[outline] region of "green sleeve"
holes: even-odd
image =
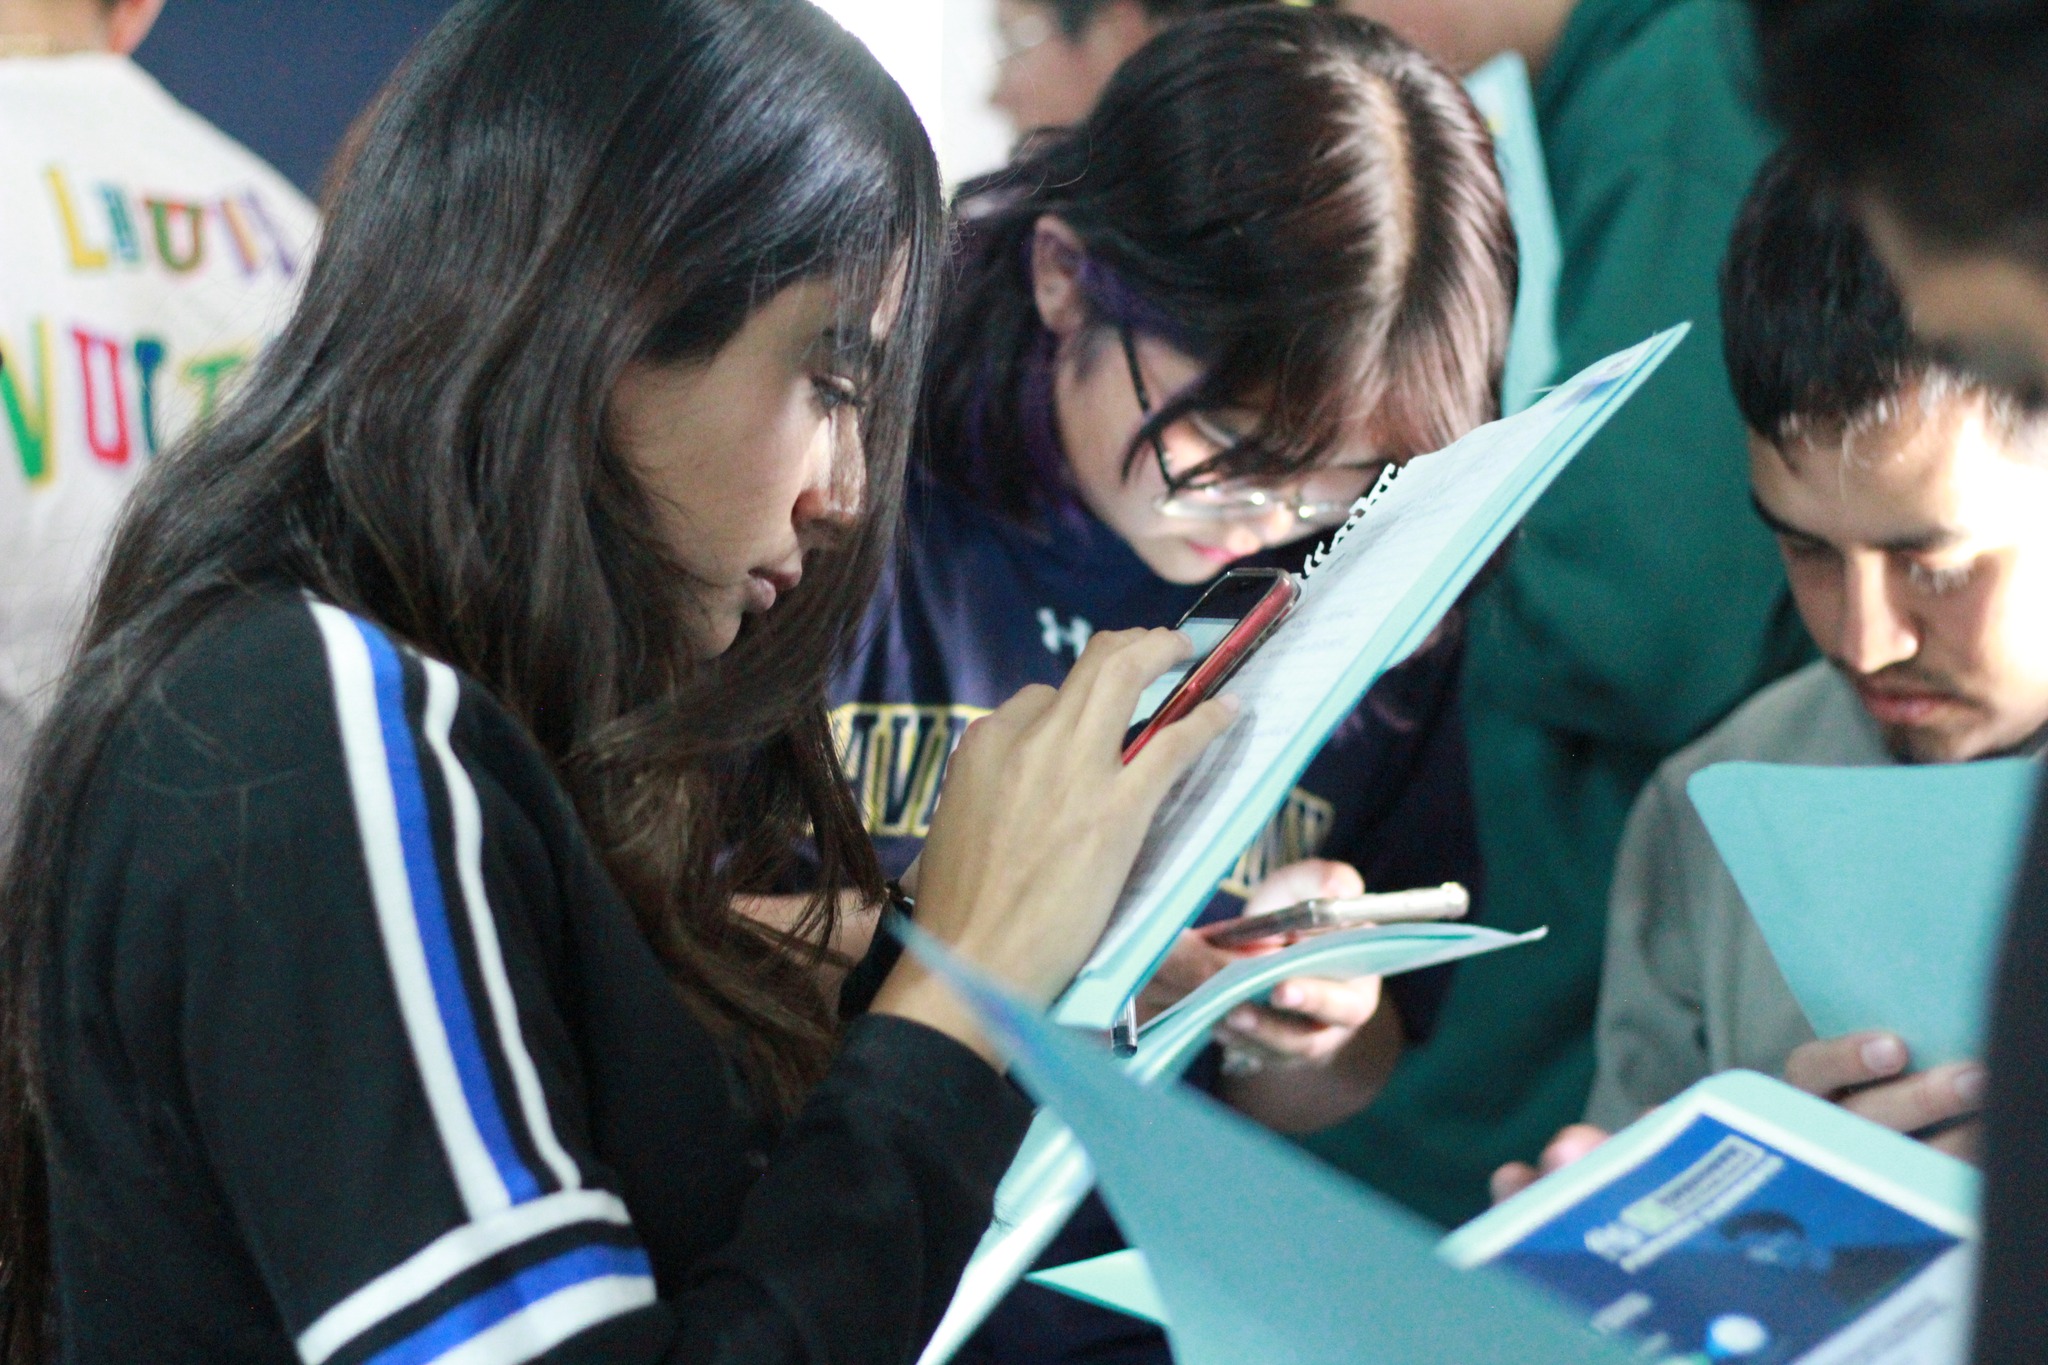
[[[1728,57],[1727,5],[1694,3],[1673,9],[1554,115],[1547,132],[1564,248],[1558,319],[1561,376],[1682,320],[1694,325],[1684,345],[1561,477],[1528,518],[1504,570],[1475,607],[1470,680],[1476,701],[1560,730],[1667,753],[1699,733],[1802,653],[1775,547],[1750,508],[1744,429],[1731,396],[1721,353],[1716,276],[1733,219],[1771,137],[1743,102],[1737,63]]]

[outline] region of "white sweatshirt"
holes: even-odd
[[[311,203],[260,159],[177,102],[135,64],[115,55],[0,59],[0,492],[0,795],[11,789],[21,746],[52,696],[123,498],[152,458],[213,412],[266,340],[285,322],[308,264],[318,225]]]

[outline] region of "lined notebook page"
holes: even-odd
[[[1296,610],[1225,688],[1245,703],[1239,722],[1186,774],[1161,808],[1098,949],[1056,1008],[1058,1023],[1106,1029],[1262,827],[1329,734],[1380,676],[1416,650],[1551,480],[1683,338],[1683,325],[1593,365],[1526,411],[1476,430],[1446,449],[1390,471],[1306,572]]]

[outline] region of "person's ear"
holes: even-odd
[[[1080,281],[1087,251],[1080,237],[1066,222],[1054,215],[1040,216],[1034,227],[1030,255],[1034,300],[1042,325],[1063,343],[1080,333],[1089,321],[1089,307]]]
[[[117,0],[107,13],[108,49],[122,56],[132,55],[147,37],[167,0]]]

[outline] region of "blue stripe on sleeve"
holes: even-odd
[[[438,1009],[469,1109],[513,1204],[541,1197],[541,1186],[516,1149],[491,1076],[464,983],[447,914],[417,750],[405,712],[403,676],[399,655],[382,633],[362,621],[355,622],[371,658],[378,709],[416,923],[420,935]]]
[[[580,1247],[533,1266],[463,1302],[417,1332],[372,1357],[365,1365],[425,1365],[513,1316],[526,1311],[560,1291],[595,1280],[618,1277],[652,1280],[651,1266],[643,1250],[628,1247],[595,1245]]]

